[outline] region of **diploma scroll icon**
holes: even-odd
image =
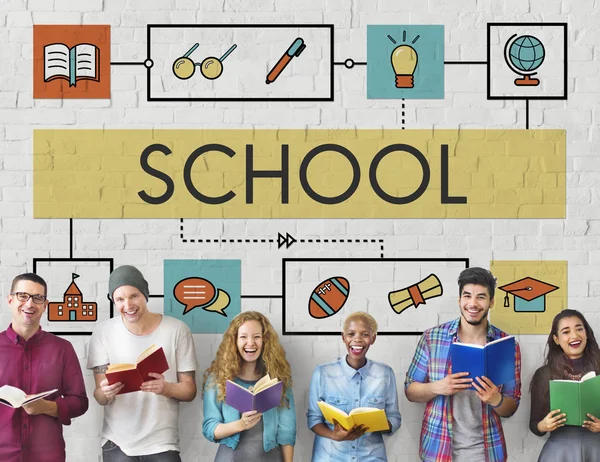
[[[411,306],[417,307],[421,304],[426,304],[425,300],[441,296],[443,293],[443,288],[439,279],[435,274],[431,274],[426,278],[416,284],[410,286],[403,289],[388,293],[388,299],[391,306],[394,311],[399,314]]]
[[[270,84],[274,82],[279,76],[283,71],[292,59],[294,57],[299,57],[306,47],[302,38],[298,37],[294,41],[286,51],[281,57],[273,68],[268,74],[266,78],[266,84]]]

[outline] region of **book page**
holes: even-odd
[[[97,58],[97,47],[90,44],[80,44],[75,47],[75,78],[83,78],[96,79]]]
[[[454,342],[453,345],[457,345],[458,346],[474,348],[481,349],[485,348],[485,345],[472,344],[470,343]]]
[[[512,339],[515,336],[508,336],[497,339],[486,344],[486,346],[491,345],[508,340]]]
[[[378,411],[380,410],[379,408],[367,407],[358,407],[360,408],[356,408],[351,411],[350,410],[350,415],[354,415],[356,414],[368,412]]]
[[[144,359],[149,356],[160,348],[162,348],[153,344],[139,355],[137,359],[137,363],[141,362]]]
[[[32,395],[27,395],[27,399],[21,404],[23,405],[28,404],[32,402],[45,397],[57,391],[58,391],[58,389],[54,389],[52,390]]]
[[[589,379],[596,377],[596,375],[595,371],[591,371],[587,373],[581,378],[581,380],[582,382]]]
[[[280,382],[277,378],[273,378],[267,382],[263,382],[260,386],[255,385],[254,390],[253,388],[253,393],[256,394],[269,388]]]
[[[19,407],[27,398],[26,393],[19,389],[8,385],[3,385],[5,386],[0,387],[0,398],[8,402],[14,407]]]
[[[136,369],[136,365],[134,364],[126,364],[123,363],[119,364],[109,365],[106,372],[107,374],[116,372],[121,371]]]
[[[57,44],[46,45],[44,48],[44,82],[56,78],[65,78],[69,79],[69,69],[70,67],[69,50],[67,46],[63,44],[55,43]]]

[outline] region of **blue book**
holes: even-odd
[[[514,336],[509,336],[489,342],[485,345],[480,345],[456,342],[452,344],[450,350],[452,365],[452,373],[469,372],[468,378],[475,380],[475,377],[485,376],[498,386],[515,380],[515,354],[516,348]]]

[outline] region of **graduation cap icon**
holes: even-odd
[[[504,299],[504,307],[510,307],[509,294],[514,295],[514,312],[545,312],[546,295],[558,289],[560,287],[529,277],[524,278],[505,285],[498,289],[505,291],[506,295]]]

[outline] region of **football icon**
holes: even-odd
[[[330,317],[338,312],[343,307],[347,300],[349,294],[350,286],[348,280],[343,277],[338,276],[329,278],[322,282],[312,291],[308,304],[309,313],[312,317],[318,319]]]

